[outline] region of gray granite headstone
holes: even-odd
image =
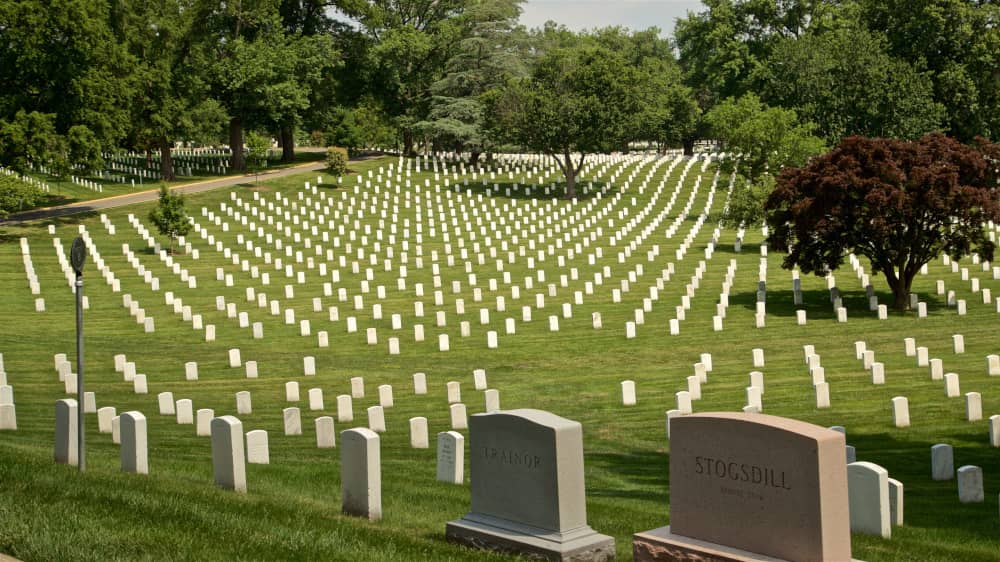
[[[211,441],[214,481],[219,487],[245,493],[247,489],[245,467],[245,455],[243,430],[241,421],[233,416],[221,416],[211,420]]]
[[[78,462],[78,424],[77,401],[73,399],[56,400],[55,448],[54,453],[56,463],[76,466]]]
[[[147,424],[145,416],[136,410],[121,414],[119,422],[121,446],[120,451],[120,461],[122,471],[143,474],[148,474],[148,455]]]
[[[471,509],[462,519],[449,522],[445,528],[448,540],[479,548],[511,552],[538,558],[562,561],[612,560],[615,556],[614,538],[596,532],[587,525],[581,424],[544,411],[529,408],[473,415],[470,420],[470,453]]]
[[[382,517],[381,498],[380,441],[378,434],[367,428],[353,428],[341,432],[341,485],[342,511],[346,514],[359,516],[378,521]]]

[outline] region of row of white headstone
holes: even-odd
[[[381,488],[379,438],[374,430],[367,428],[352,428],[341,433],[342,494],[344,512],[375,519],[381,518],[380,492]],[[233,416],[211,418],[207,435],[211,437],[214,481],[218,486],[240,492],[247,492],[245,463],[269,464],[267,432],[260,430],[249,431],[244,438],[241,420]],[[115,417],[122,471],[149,474],[147,420],[139,411],[130,411]],[[54,459],[58,464],[79,465],[77,402],[71,398],[56,401]],[[460,485],[464,482],[464,437],[455,431],[439,432],[436,479]],[[333,420],[329,416],[316,419],[318,448],[330,448],[336,445]],[[426,418],[413,418],[410,425],[416,427],[423,421],[422,441],[413,446],[427,448]],[[108,411],[101,408],[99,415]]]
[[[488,338],[489,340],[493,340],[495,338]]]

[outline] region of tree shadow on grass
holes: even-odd
[[[802,305],[795,304],[793,290],[770,290],[766,290],[766,312],[768,316],[785,317],[795,317],[797,310],[805,310],[809,319],[837,319],[829,291],[820,289],[802,290]],[[848,310],[848,314],[857,316],[876,315],[875,311],[870,311],[868,298],[864,290],[840,292],[840,296],[843,304]],[[730,306],[740,306],[751,311],[756,311],[757,293],[746,291],[729,295]],[[945,307],[945,301],[935,295],[921,295],[922,301],[927,303],[928,311]],[[887,306],[890,314],[896,313],[893,309],[894,297],[892,293],[875,291],[879,303]]]
[[[963,504],[958,501],[957,480],[935,481],[931,478],[930,448],[937,443],[948,443],[954,447],[955,469],[964,464],[982,467],[984,475],[994,475],[1000,472],[1000,459],[993,449],[983,446],[984,437],[980,428],[967,430],[959,434],[942,435],[940,441],[918,441],[897,439],[891,432],[852,435],[848,426],[847,443],[856,447],[858,461],[871,461],[888,470],[890,478],[898,479],[904,485],[904,523],[907,527],[934,529],[953,529],[975,534],[984,540],[996,540],[996,504],[997,490],[996,479],[985,478],[987,502],[978,504]]]
[[[634,450],[622,453],[586,453],[586,460],[591,469],[599,468],[603,472],[611,475],[610,480],[627,482],[627,487],[617,487],[609,485],[598,485],[594,482],[588,483],[587,492],[589,496],[602,497],[633,498],[667,503],[669,495],[667,491],[669,454],[661,452]]]

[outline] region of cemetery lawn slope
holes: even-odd
[[[134,223],[146,227],[153,202],[76,217],[7,227],[0,243],[0,351],[16,405],[17,431],[0,431],[0,551],[24,560],[508,560],[512,558],[453,546],[444,540],[445,524],[469,511],[468,439],[465,486],[435,481],[435,434],[451,429],[446,382],[457,381],[470,416],[485,411],[484,392],[473,387],[473,369],[486,369],[489,389],[499,389],[501,409],[538,408],[582,423],[589,526],[615,538],[619,560],[631,560],[631,534],[670,524],[669,446],[664,421],[704,352],[713,358],[695,412],[740,411],[746,403],[749,371],[764,372],[763,411],[825,426],[842,425],[859,459],[880,464],[905,485],[905,526],[892,528],[892,539],[852,535],[853,557],[869,561],[996,561],[1000,547],[997,534],[1000,455],[990,446],[987,417],[1000,411],[1000,378],[987,375],[987,356],[999,353],[996,303],[983,304],[982,288],[1000,295],[1000,281],[967,256],[953,269],[939,259],[914,281],[914,290],[928,306],[928,317],[894,313],[879,321],[851,264],[834,274],[849,321],[838,323],[824,278],[801,276],[803,305],[795,305],[790,272],[780,269],[781,254],[761,255],[759,229],[747,229],[736,252],[736,230],[714,232],[729,181],[710,165],[679,163],[594,158],[580,182],[580,201],[562,200],[557,175],[531,171],[535,163],[475,175],[421,169],[394,158],[351,164],[358,173],[337,186],[329,177],[313,192],[302,187],[316,172],[186,196],[186,206],[206,237],[193,230],[186,239],[192,251],[168,257],[194,286],[149,247]],[[67,252],[82,223],[120,287],[116,293],[91,257],[85,267],[85,384],[100,407],[142,411],[149,423],[149,476],[122,473],[112,435],[99,433],[97,415],[86,415],[87,471],[53,463],[54,401],[69,397],[54,368],[53,355],[64,352],[75,365],[73,298],[54,247]],[[387,432],[381,434],[383,520],[372,521],[341,515],[340,450],[316,448],[315,417],[333,415],[338,433],[367,423],[366,408],[378,404],[378,385],[392,385],[395,405],[385,410]],[[248,464],[246,495],[214,487],[210,439],[158,411],[157,394],[167,391],[217,415],[237,415],[235,393],[250,391],[253,413],[240,415],[244,430],[268,430],[270,465]],[[956,482],[930,479],[930,447],[939,442],[953,445],[956,464],[983,467],[985,503],[959,504]],[[944,385],[903,351],[908,336],[961,378],[961,392],[981,392],[983,420],[967,421],[964,397],[947,398]],[[818,410],[802,346],[812,344],[822,360],[832,405]],[[854,341],[864,341],[885,366],[885,384],[875,384],[854,353]],[[115,368],[115,354],[124,354],[148,380],[148,394],[138,394]],[[353,399],[353,422],[339,421],[336,396],[351,393],[351,377],[364,377],[365,396]],[[408,419],[426,416],[432,448],[411,449]],[[215,330],[214,342],[166,302],[168,291]],[[303,435],[283,435],[283,408],[300,407]],[[722,332],[712,329],[723,285],[735,265]],[[911,426],[894,427],[891,398],[908,396]],[[122,303],[126,293],[156,322],[149,334]],[[258,367],[259,378],[246,378],[246,364],[230,368],[227,351],[237,348]],[[766,280],[766,326],[754,327],[760,273]],[[669,332],[698,269],[701,273],[677,335]],[[621,383],[635,381],[637,404],[622,406]],[[412,375],[426,372],[428,394],[414,395]],[[310,410],[307,391],[323,389],[323,410]],[[879,303],[891,302],[881,278],[871,278]],[[647,305],[633,339],[626,339],[626,326]],[[301,400],[287,401],[285,382],[298,382]],[[948,304],[947,290],[966,303],[966,315]],[[317,375],[304,375],[304,358],[315,357]],[[185,379],[186,362],[197,362],[198,380]],[[753,368],[754,348],[764,349],[765,367]],[[953,334],[964,335],[964,352],[953,349]],[[389,354],[389,338],[399,338],[400,354]],[[159,281],[154,291],[136,264]],[[37,295],[28,284],[28,269],[37,275]],[[498,348],[487,347],[489,331],[498,333]],[[440,335],[448,335],[450,351],[439,351]],[[327,332],[329,347],[319,347],[319,331]],[[367,344],[367,328],[375,328],[376,344]],[[796,310],[806,311],[806,325],[796,323]],[[260,322],[263,338],[254,338],[252,324]]]

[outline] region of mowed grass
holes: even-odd
[[[106,213],[118,232],[111,237],[96,215],[59,220],[53,237],[44,223],[9,229],[0,249],[1,350],[17,406],[18,431],[0,433],[0,551],[25,560],[497,560],[510,558],[446,544],[444,524],[469,510],[468,460],[465,487],[435,482],[434,433],[450,429],[445,382],[458,380],[470,415],[484,411],[483,393],[473,389],[472,370],[483,367],[504,408],[540,408],[583,423],[589,524],[616,539],[619,559],[631,559],[631,534],[669,524],[669,447],[663,424],[701,353],[712,353],[714,366],[694,411],[738,411],[744,404],[753,347],[766,350],[764,411],[826,426],[843,425],[860,458],[882,465],[905,486],[905,527],[894,527],[892,540],[853,535],[853,557],[865,560],[998,560],[1000,453],[989,446],[987,421],[965,422],[964,398],[945,398],[944,385],[904,354],[903,337],[913,337],[961,378],[961,390],[982,392],[984,417],[1000,412],[1000,378],[987,376],[986,355],[1000,352],[995,309],[939,260],[915,281],[915,289],[929,304],[929,318],[894,313],[884,322],[868,311],[864,290],[848,264],[835,276],[850,315],[847,324],[836,323],[824,279],[802,275],[808,325],[796,326],[790,272],[780,269],[781,254],[767,255],[767,326],[753,327],[762,232],[748,228],[741,253],[734,252],[735,230],[722,228],[713,257],[704,256],[725,199],[726,177],[720,179],[705,222],[680,261],[674,254],[706,208],[714,167],[702,173],[700,161],[679,181],[686,163],[659,166],[642,188],[653,163],[609,163],[590,168],[591,193],[576,203],[522,190],[539,177],[514,172],[485,178],[493,194],[486,195],[479,175],[457,194],[444,193],[465,179],[422,172],[358,187],[355,175],[319,189],[333,205],[355,199],[353,214],[300,223],[275,218],[313,243],[310,249],[252,214],[249,219],[304,254],[302,265],[221,210],[220,204],[235,205],[230,193],[261,210],[274,201],[288,211],[320,198],[300,191],[315,173],[187,197],[190,214],[216,239],[271,277],[266,286],[193,231],[187,238],[201,254],[173,256],[199,283],[191,290],[152,252],[126,218],[130,212],[146,225],[151,203]],[[85,271],[86,314],[85,381],[99,405],[143,412],[149,420],[149,476],[120,473],[118,446],[87,416],[87,472],[53,463],[54,401],[67,396],[53,366],[53,353],[65,353],[74,361],[74,302],[52,248],[56,236],[66,251],[83,223],[108,266],[121,281],[121,293],[113,293],[90,260]],[[383,520],[375,522],[340,515],[340,451],[315,448],[314,418],[336,414],[336,395],[349,393],[353,376],[365,377],[366,398],[353,400],[354,423],[337,423],[337,431],[366,424],[365,408],[378,403],[377,385],[392,384],[396,406],[386,410],[387,432],[381,435]],[[246,430],[268,430],[271,465],[247,465],[248,493],[244,496],[213,487],[209,439],[157,412],[156,393],[168,391],[218,415],[236,414],[235,392],[251,391],[254,413],[240,417]],[[930,447],[937,442],[954,445],[956,467],[972,463],[984,469],[986,502],[960,505],[955,481],[935,482],[930,479]],[[818,410],[801,347],[815,344],[830,384],[832,408]],[[300,383],[303,436],[283,436],[284,382]],[[625,339],[625,326],[669,262],[676,267],[633,339]],[[247,286],[311,322],[310,337],[245,297]],[[149,395],[137,395],[112,367],[115,353],[125,353],[149,379]],[[164,292],[171,291],[218,331],[214,343],[165,305]],[[678,335],[670,336],[668,325],[700,260],[707,266]],[[724,331],[713,332],[712,319],[730,259],[738,264]],[[886,385],[875,386],[853,353],[856,340],[864,340],[886,367]],[[47,312],[35,313],[19,246],[26,236]],[[301,285],[236,242],[240,234],[308,277]],[[215,306],[219,294],[265,328],[261,341]],[[130,293],[155,320],[156,333],[147,335],[122,306],[123,293]],[[408,419],[427,416],[432,449],[410,449]],[[613,273],[563,319],[562,307],[606,266]],[[160,291],[153,292],[123,256],[123,243],[160,279]],[[912,427],[894,428],[890,400],[899,394],[909,398]],[[229,348],[240,348],[243,361],[258,361],[259,379],[250,379],[226,363]],[[938,278],[969,305],[961,318],[934,290]],[[959,263],[997,295],[1000,284],[967,257]],[[616,304],[610,295],[639,263],[644,270]],[[636,381],[638,405],[621,406],[620,381]],[[353,164],[361,174],[399,164],[395,158]],[[431,253],[437,252],[443,305],[435,304]],[[674,236],[664,233],[688,202],[699,174],[700,185]],[[309,411],[309,388],[324,389],[325,411]],[[412,394],[414,372],[427,373],[428,395]],[[620,264],[618,255],[648,226],[650,232]],[[571,258],[566,253],[600,227],[603,233]],[[183,364],[198,361],[200,380],[185,381]],[[303,377],[304,356],[315,356],[318,375]],[[201,214],[203,206],[229,224],[228,233]],[[964,334],[966,353],[953,354],[951,335]],[[651,224],[677,188],[676,202],[656,226]],[[634,218],[636,222],[613,247],[607,239]],[[509,263],[507,254],[530,240],[536,245]],[[236,279],[233,288],[215,280],[219,266]],[[486,330],[499,332],[499,349],[487,349]],[[873,278],[881,302],[891,302],[881,278]],[[465,261],[483,291],[476,303]],[[401,355],[388,354],[388,337],[400,338]],[[438,352],[438,334],[449,334],[451,351]],[[378,345],[365,345],[365,329],[377,328]],[[423,268],[416,265],[416,235],[422,236]],[[316,333],[329,331],[330,347],[318,348]],[[400,265],[407,265],[406,289],[397,287]],[[425,341],[415,343],[413,325],[424,325]],[[550,332],[548,316],[559,315],[560,332]],[[401,314],[404,328],[392,331],[391,314]],[[504,319],[516,320],[516,334],[505,334]],[[358,332],[347,333],[348,316],[357,317]],[[591,328],[594,312],[602,314],[603,329]],[[436,326],[435,313],[446,310],[447,325]],[[340,224],[346,229],[338,248],[332,243]],[[480,308],[489,309],[489,326],[480,325]],[[394,188],[408,179],[426,188]],[[522,321],[522,306],[531,306],[531,322]],[[594,247],[602,247],[602,257],[587,263]],[[470,337],[461,337],[462,320],[470,322]],[[579,210],[575,223],[553,228]],[[354,310],[354,295],[363,296],[364,309]],[[463,204],[476,238],[464,227]],[[465,314],[456,314],[456,298],[464,299]],[[360,289],[370,267],[370,293]],[[496,296],[505,296],[506,311],[497,310]],[[424,317],[415,316],[415,301],[423,302]],[[382,320],[372,317],[375,303],[382,305]],[[284,285],[294,285],[294,298],[285,298]],[[544,293],[544,308],[536,308],[536,293]],[[330,243],[320,239],[331,220]],[[384,270],[392,246],[392,271]],[[486,253],[481,266],[473,249]],[[516,183],[512,199],[502,194]],[[455,257],[448,266],[446,243]],[[648,214],[639,213],[656,196]],[[600,200],[593,192],[608,185]]]

